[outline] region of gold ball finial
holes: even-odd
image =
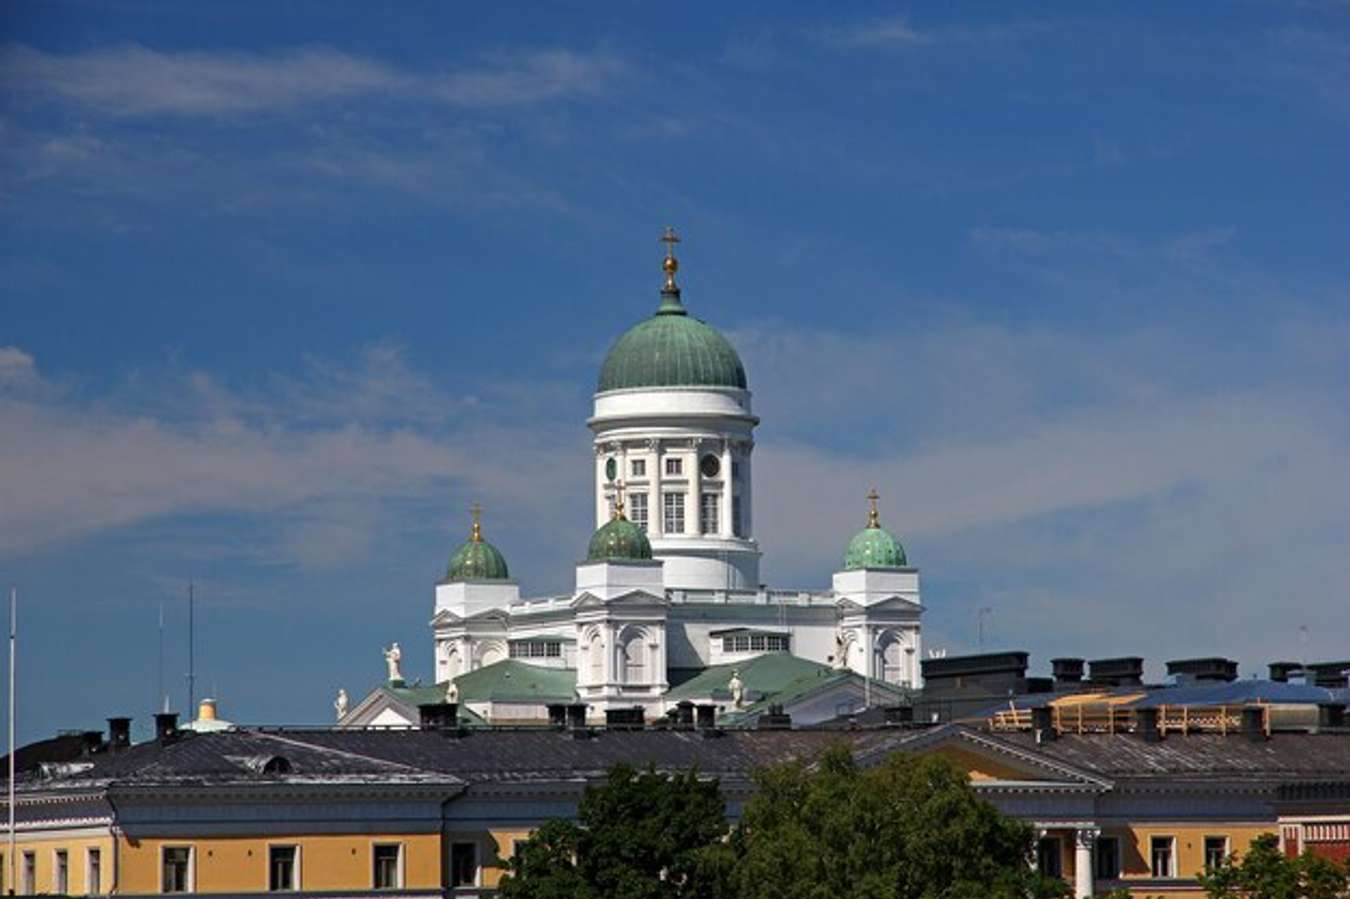
[[[472,519],[470,539],[473,542],[478,543],[482,542],[482,535],[481,520],[482,506],[476,501],[470,505],[471,520]]]
[[[874,487],[869,490],[866,496],[869,502],[869,509],[867,527],[875,529],[880,527],[877,502],[879,498],[879,494]]]
[[[678,270],[678,261],[675,255],[675,245],[681,241],[672,226],[668,226],[660,240],[667,245],[667,250],[662,266],[667,278],[662,291],[670,293],[678,293],[679,289],[675,281],[675,274]]]

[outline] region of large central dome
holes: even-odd
[[[744,367],[734,348],[717,330],[687,313],[674,280],[678,264],[671,251],[663,263],[668,278],[661,292],[661,304],[654,315],[625,332],[609,350],[600,370],[597,392],[637,388],[683,387],[728,387],[746,389],[747,381]],[[665,239],[673,243],[677,239],[669,229]]]

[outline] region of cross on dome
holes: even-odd
[[[471,505],[469,510],[471,515],[472,522],[470,540],[477,543],[482,542],[482,535],[481,520],[482,506],[475,500]]]
[[[878,506],[879,494],[873,486],[866,495],[869,502],[869,510],[867,528],[880,528]]]

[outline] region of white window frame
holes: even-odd
[[[36,890],[37,870],[35,850],[20,850],[18,874],[20,881],[20,888],[19,893],[23,895],[33,895]],[[31,860],[31,871],[29,866]]]
[[[70,876],[69,857],[69,851],[65,848],[53,848],[52,853],[52,889],[54,893],[65,895],[69,893]],[[60,883],[60,867],[57,860],[64,856],[64,875],[65,883]]]
[[[720,533],[720,516],[721,494],[716,492],[705,491],[700,494],[699,513],[699,527],[701,535]]]
[[[86,847],[85,858],[85,875],[86,893],[90,895],[99,895],[103,893],[102,886],[102,874],[103,856],[100,847]],[[95,873],[94,858],[98,858],[98,869]]]
[[[403,889],[405,882],[405,871],[406,853],[405,844],[401,842],[386,842],[382,841],[371,843],[370,868],[372,879],[372,889]],[[381,847],[392,847],[397,848],[396,883],[391,887],[375,887],[375,870],[374,865],[377,849]]]
[[[665,456],[663,469],[666,477],[683,477],[683,458],[676,456]]]
[[[685,534],[686,515],[685,502],[685,494],[681,492],[664,492],[662,504],[663,522],[663,534]]]
[[[635,478],[646,478],[646,468],[645,464],[646,460],[641,458],[630,460],[630,477]]]
[[[1156,879],[1175,879],[1177,875],[1177,854],[1176,849],[1177,843],[1175,835],[1165,834],[1151,834],[1149,838],[1149,854],[1150,876]],[[1168,871],[1164,874],[1160,875],[1156,873],[1155,854],[1155,843],[1159,840],[1168,840]]]
[[[1210,834],[1202,834],[1202,864],[1206,870],[1211,870],[1210,866],[1208,862],[1208,847],[1207,845],[1210,840],[1223,840],[1223,858],[1227,858],[1231,853],[1231,841],[1229,835],[1225,834]]]
[[[267,842],[267,887],[266,892],[297,892],[303,889],[301,861],[302,855],[302,849],[299,843],[278,841],[278,842]],[[293,879],[293,884],[289,889],[273,890],[271,886],[272,862],[271,853],[274,848],[288,848],[294,850]]]
[[[645,491],[635,491],[628,494],[629,519],[645,533],[648,532],[650,519],[649,494]]]
[[[158,880],[160,893],[170,893],[165,887],[165,855],[169,849],[186,849],[188,853],[187,877],[186,889],[179,891],[172,891],[172,893],[196,893],[195,874],[195,867],[196,855],[195,848],[192,844],[174,843],[167,843],[160,846],[159,857],[159,873]]]

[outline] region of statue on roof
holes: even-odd
[[[395,640],[389,648],[383,651],[384,656],[388,670],[388,681],[391,683],[402,683],[404,679],[400,669],[401,655],[401,650],[398,642]]]
[[[733,669],[731,677],[728,683],[728,689],[732,697],[733,707],[738,709],[743,706],[745,691],[745,686],[743,681],[740,677],[738,669]]]
[[[454,704],[458,702],[459,693],[458,688],[453,678],[447,682],[444,699],[444,702]]]
[[[349,708],[349,698],[347,693],[344,688],[339,688],[336,698],[333,704],[334,710],[336,714],[336,718],[339,722],[347,716]]]

